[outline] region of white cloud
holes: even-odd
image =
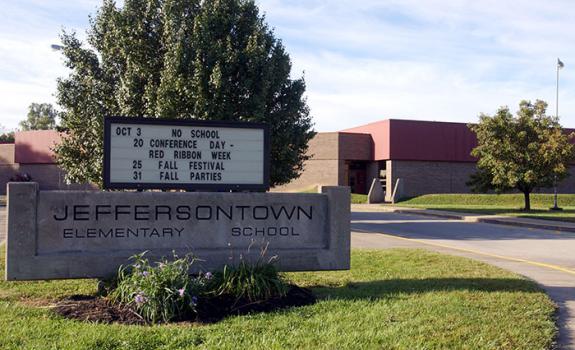
[[[525,1],[391,0],[258,0],[269,24],[284,42],[293,62],[293,74],[297,77],[305,70],[308,100],[318,131],[337,130],[385,118],[403,118],[473,122],[481,112],[492,113],[501,105],[509,105],[513,110],[521,99],[543,98],[550,103],[550,113],[554,113],[555,89],[555,60],[559,55],[567,66],[561,72],[560,111],[564,125],[575,127],[575,46],[571,45],[575,40],[575,1]],[[49,49],[63,26],[82,33],[88,25],[88,14],[93,13],[100,0],[87,0],[79,2],[27,0],[5,4],[0,25],[0,124],[13,128],[25,115],[30,102],[52,102],[56,78],[66,73],[58,54]]]
[[[2,21],[0,25],[0,94],[2,102],[0,106],[0,124],[9,129],[15,129],[19,122],[26,117],[29,105],[33,102],[44,103],[42,102],[55,103],[54,95],[56,91],[56,79],[66,75],[67,71],[62,62],[60,53],[51,50],[50,45],[59,42],[59,35],[64,26],[74,30],[74,25],[85,24],[75,28],[81,38],[86,27],[88,14],[94,10],[98,1],[82,1],[72,3],[60,0],[48,2],[29,0],[2,4]]]
[[[545,98],[549,101],[552,94],[544,88],[530,87],[517,81],[484,83],[470,80],[458,72],[446,72],[437,68],[432,64],[418,64],[402,61],[396,62],[372,60],[353,60],[331,55],[323,55],[319,57],[309,56],[301,59],[301,65],[306,67],[306,79],[308,83],[308,102],[315,117],[318,130],[325,131],[337,130],[360,124],[387,118],[438,120],[443,121],[448,120],[466,122],[475,121],[480,112],[493,113],[498,106],[505,105],[515,108],[521,99]]]
[[[259,0],[278,37],[283,38],[294,63],[295,76],[305,69],[308,86],[308,100],[319,131],[335,130],[386,118],[403,118],[473,122],[481,112],[492,113],[501,105],[508,105],[514,110],[520,100],[541,98],[549,102],[549,113],[555,113],[555,60],[558,55],[567,65],[561,73],[560,113],[564,125],[575,127],[575,106],[573,90],[575,86],[575,47],[569,44],[575,40],[574,3],[567,1],[525,1],[503,2],[496,1],[416,0],[387,1],[371,0],[297,1]]]

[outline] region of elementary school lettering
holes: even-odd
[[[95,205],[65,205],[60,208],[53,208],[53,220],[60,222],[65,222],[61,234],[63,239],[120,238],[132,239],[145,238],[171,238],[182,237],[186,232],[186,222],[193,221],[217,221],[224,220],[235,225],[231,226],[228,232],[231,236],[259,237],[288,236],[300,236],[300,232],[290,224],[296,221],[313,221],[313,206],[259,205],[260,206],[238,205],[221,206],[217,205],[178,205],[174,206],[164,205],[117,205],[97,204]],[[83,221],[98,222],[104,222],[112,227],[106,229],[94,227],[74,228],[74,223]],[[269,220],[282,221],[284,225],[259,225],[242,224],[242,222],[264,222]],[[133,220],[133,224],[125,226],[121,224]],[[158,220],[169,225],[157,225]]]

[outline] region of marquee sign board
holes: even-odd
[[[257,123],[183,120],[148,118],[116,117],[106,117],[104,128],[104,187],[110,189],[176,189],[199,190],[242,190],[265,191],[269,189],[269,128],[264,124]]]

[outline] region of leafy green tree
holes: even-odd
[[[533,104],[528,101],[521,101],[517,115],[513,116],[507,107],[501,107],[494,116],[481,114],[479,124],[470,124],[469,128],[477,134],[478,146],[472,150],[472,155],[478,158],[478,172],[473,175],[469,183],[475,190],[484,192],[491,189],[500,192],[509,191],[514,189],[523,193],[525,201],[525,210],[530,210],[530,193],[536,188],[553,186],[555,181],[560,181],[568,175],[568,163],[574,159],[574,148],[570,141],[575,135],[565,135],[556,117],[546,115],[547,104],[543,101],[538,100]]]
[[[0,134],[0,143],[13,143],[15,140],[15,136],[13,131],[9,131]],[[5,129],[0,123],[0,130],[5,130]]]
[[[14,132],[8,132],[6,133],[0,134],[0,143],[13,143],[15,140],[15,136]]]
[[[58,113],[52,105],[48,103],[31,103],[29,107],[29,111],[27,115],[27,119],[20,122],[20,126],[24,131],[33,130],[50,130],[56,128],[56,118],[58,115]]]
[[[271,130],[271,184],[281,185],[299,176],[305,162],[308,141],[313,137],[312,124],[304,95],[305,83],[303,78],[290,79],[291,61],[281,42],[268,27],[253,0],[126,0],[121,9],[111,0],[105,0],[91,23],[87,38],[89,48],[82,44],[73,33],[63,33],[61,37],[66,64],[72,71],[67,78],[58,80],[58,102],[63,108],[61,123],[65,136],[62,143],[56,148],[57,158],[71,181],[89,181],[101,184],[103,149],[103,118],[107,115],[142,116],[162,118],[247,121],[269,123]]]

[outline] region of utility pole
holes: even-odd
[[[557,121],[559,118],[558,112],[559,110],[559,72],[564,66],[563,62],[558,58],[557,57],[556,78],[556,115]],[[559,211],[563,209],[559,207],[558,206],[557,182],[557,177],[555,174],[554,179],[554,206],[549,209]]]

